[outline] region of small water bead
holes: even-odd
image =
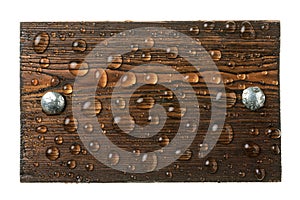
[[[211,57],[213,60],[214,61],[219,61],[221,59],[222,55],[221,51],[217,50],[212,50],[210,51],[209,52],[209,53]]]
[[[226,123],[227,124],[223,124],[225,125],[223,126],[221,134],[218,140],[218,143],[223,144],[230,144],[232,141],[234,136],[233,134],[233,130],[231,125]]]
[[[39,81],[35,78],[31,80],[31,85],[36,86],[39,84]]]
[[[59,34],[59,38],[61,41],[65,41],[66,39],[66,34],[65,33],[61,33]]]
[[[146,84],[152,84],[153,85],[157,83],[158,82],[158,78],[157,74],[153,73],[147,73],[146,75],[145,73],[144,80]]]
[[[168,136],[163,134],[164,135],[162,135],[158,138],[158,142],[161,147],[164,147],[168,145],[170,141],[170,140]]]
[[[81,52],[80,53],[85,51],[87,47],[86,41],[82,39],[78,39],[76,40],[72,43],[72,47],[73,51],[77,52]]]
[[[82,110],[83,114],[89,117],[93,117],[97,115],[101,112],[102,108],[102,106],[101,102],[97,99],[90,99],[85,102],[84,102],[82,106]]]
[[[239,173],[238,173],[240,177],[245,177],[246,175],[247,174],[243,171],[239,171]]]
[[[256,35],[255,31],[251,23],[246,21],[247,22],[244,22],[241,24],[240,37],[244,39],[255,39]]]
[[[190,26],[189,32],[194,35],[198,35],[200,31],[199,27],[197,26],[192,26],[191,28]]]
[[[81,33],[85,33],[86,32],[86,28],[85,27],[81,27],[80,30]]]
[[[245,74],[237,74],[237,79],[241,80],[245,80],[247,77],[247,75]]]
[[[145,52],[141,54],[141,59],[144,61],[150,61],[151,59],[151,53],[149,52]]]
[[[71,160],[67,161],[67,167],[70,169],[75,169],[77,165],[76,161],[74,160]]]
[[[121,86],[124,87],[129,87],[135,84],[136,84],[136,78],[135,74],[131,72],[128,72],[124,74],[121,78]]]
[[[50,38],[48,34],[49,33],[43,32],[42,32],[38,34],[34,37],[33,44],[33,48],[35,52],[40,54],[45,52],[50,42]]]
[[[250,142],[246,142],[243,146],[244,151],[247,156],[252,157],[257,157],[260,153],[260,149],[259,145],[253,142],[249,141]]]
[[[99,142],[95,141],[91,141],[89,144],[89,150],[93,152],[97,152],[100,148],[100,146]]]
[[[36,132],[41,133],[46,133],[48,129],[47,128],[46,126],[42,125],[40,127],[39,125],[36,129]]]
[[[229,33],[231,33],[235,32],[236,28],[236,23],[233,21],[228,21],[227,23],[226,21],[225,27],[225,31]]]
[[[60,81],[58,77],[57,76],[53,76],[52,78],[51,76],[50,85],[53,87],[59,85]]]
[[[155,99],[151,97],[147,97],[147,96],[145,97],[141,97],[136,100],[136,107],[139,109],[151,109],[154,105],[155,103]]]
[[[83,128],[86,134],[87,133],[92,133],[94,129],[92,124],[88,123],[86,123]]]
[[[212,158],[208,158],[205,162],[204,164],[208,172],[212,174],[217,172],[218,168],[218,164],[216,160]]]
[[[43,141],[45,140],[45,137],[41,135],[39,135],[38,138],[38,140]]]
[[[71,145],[69,151],[70,149],[71,154],[76,155],[78,155],[81,151],[81,146],[79,144],[75,143]]]
[[[135,126],[135,122],[133,118],[129,115],[130,116],[118,116],[114,117],[114,124],[117,124],[123,131],[127,133],[131,132],[134,128]]]
[[[94,169],[94,165],[91,163],[85,165],[85,169],[88,171],[93,171]]]
[[[42,117],[41,116],[37,116],[36,118],[35,116],[35,120],[37,123],[41,123],[42,121]]]
[[[205,22],[203,25],[203,29],[207,32],[211,32],[215,27],[215,23],[211,21],[207,21],[209,22]]]
[[[182,155],[178,158],[178,160],[183,161],[187,161],[191,159],[193,152],[189,149],[188,149],[184,151]]]
[[[266,31],[270,29],[268,28],[270,28],[268,23],[264,23],[264,24],[260,26],[262,27],[260,27],[262,31]]]
[[[273,139],[277,139],[281,137],[281,131],[278,129],[274,127],[269,127],[265,130],[265,134],[269,136],[269,137]]]
[[[64,120],[64,129],[69,132],[73,132],[77,131],[78,126],[78,122],[76,118],[72,116],[67,116]]]
[[[166,90],[165,92],[164,90],[163,96],[162,94],[161,98],[170,100],[174,98],[174,93],[170,90]]]
[[[95,79],[98,80],[98,86],[100,86],[102,88],[106,87],[108,78],[107,75],[106,71],[103,69],[98,69],[95,73]]]
[[[118,164],[120,159],[120,157],[119,153],[115,151],[111,151],[108,155],[108,161],[110,165],[114,166]]]
[[[147,48],[152,48],[154,45],[154,39],[150,37],[146,39],[145,38],[145,43]]]
[[[118,97],[114,102],[117,107],[117,108],[122,109],[124,109],[126,107],[126,103],[124,99],[122,97]]]
[[[55,136],[54,140],[56,144],[60,145],[63,144],[64,140],[62,136],[58,135],[59,136]]]
[[[52,115],[59,114],[64,110],[65,106],[65,100],[63,96],[59,93],[53,92],[48,92],[44,94],[41,100],[41,105],[44,112],[48,115]]]
[[[154,125],[158,125],[159,124],[159,120],[160,120],[158,115],[150,115],[147,119],[148,122],[150,122],[150,124]]]
[[[256,136],[259,135],[259,129],[257,128],[251,128],[250,131],[250,135]]]
[[[190,83],[197,83],[199,80],[199,78],[197,74],[195,73],[186,73],[188,74],[184,74],[184,80]]]
[[[109,68],[114,69],[115,69],[119,68],[122,64],[123,60],[122,55],[118,54],[119,55],[109,56],[107,59],[107,63]]]
[[[281,150],[280,152],[280,148],[279,145],[275,144],[274,143],[271,147],[271,149],[272,153],[276,155],[280,154]]]
[[[42,57],[39,62],[40,67],[44,68],[48,68],[50,64],[50,60],[46,57]]]
[[[142,169],[146,171],[147,172],[149,172],[154,171],[157,165],[157,157],[155,153],[151,152],[150,153],[146,153],[141,156],[141,161]]]
[[[167,58],[174,59],[178,57],[178,48],[176,47],[170,47],[166,49],[167,54]]]
[[[255,175],[257,179],[257,180],[261,181],[265,178],[266,174],[265,169],[260,168],[256,168],[255,171]]]
[[[67,95],[68,94],[72,94],[73,90],[73,88],[71,84],[68,83],[64,85],[63,88],[63,93]]]
[[[89,69],[89,67],[88,63],[84,62],[77,61],[73,61],[69,63],[69,69],[70,73],[74,75],[75,76],[84,76],[88,73]]]
[[[172,172],[171,171],[167,171],[166,173],[165,171],[165,175],[169,178],[172,178],[173,176]]]
[[[186,123],[185,128],[186,131],[189,132],[196,132],[198,129],[198,125],[196,123],[192,122],[193,123]]]
[[[56,147],[52,146],[52,147],[47,148],[46,152],[46,156],[49,160],[53,161],[57,160],[60,156],[60,150]]]

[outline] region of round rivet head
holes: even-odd
[[[265,99],[265,95],[262,90],[258,87],[249,87],[243,91],[242,97],[242,101],[245,106],[249,109],[253,111],[257,110],[262,107],[264,106]]]
[[[59,93],[55,92],[48,92],[44,94],[41,100],[41,105],[44,112],[48,115],[52,115],[59,114],[64,110],[65,104],[65,100],[63,96]]]

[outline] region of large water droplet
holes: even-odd
[[[130,116],[118,116],[114,117],[114,123],[118,125],[123,131],[127,133],[131,132],[134,128],[135,126],[135,122],[133,118],[129,115]]]
[[[89,144],[89,150],[93,152],[97,152],[100,148],[100,146],[99,142],[95,141],[91,141]]]
[[[146,75],[145,73],[144,80],[146,84],[152,84],[153,84],[153,85],[157,83],[158,82],[158,78],[157,74],[153,73],[147,73]]]
[[[75,169],[77,165],[76,161],[74,160],[71,160],[67,161],[67,167],[70,169]]]
[[[78,155],[81,151],[81,146],[79,144],[75,143],[70,146],[70,150],[71,154],[76,155]]]
[[[209,51],[209,53],[211,57],[214,61],[216,61],[220,60],[222,56],[221,51],[217,50],[213,50]]]
[[[199,81],[199,77],[198,76],[196,73],[188,73],[184,74],[184,81],[186,81],[190,83],[197,83]]]
[[[78,52],[84,52],[86,50],[87,46],[86,41],[81,39],[79,39],[75,40],[72,44],[72,47],[73,51]]]
[[[207,32],[211,32],[215,27],[215,23],[212,21],[207,21],[209,22],[205,22],[203,25],[203,29]]]
[[[157,157],[155,153],[151,152],[152,153],[147,153],[143,154],[141,158],[142,164],[142,169],[148,172],[152,172],[151,171],[155,170],[155,169],[157,165]]]
[[[265,177],[266,173],[264,169],[260,168],[256,168],[255,171],[255,175],[257,179],[257,180],[262,181]]]
[[[244,21],[241,25],[241,27],[240,34],[241,38],[246,39],[255,39],[256,35],[255,31],[251,23],[246,21],[245,23]]]
[[[265,134],[269,136],[269,137],[273,139],[277,139],[281,137],[281,131],[278,129],[274,127],[269,127],[265,130]]]
[[[212,173],[216,173],[218,169],[218,164],[216,160],[212,158],[208,158],[205,162],[204,164],[208,172],[214,174]]]
[[[42,33],[37,34],[34,39],[33,42],[33,47],[35,52],[38,53],[44,53],[46,50],[48,46],[50,41],[50,37],[49,37],[48,33],[44,32],[40,32]]]
[[[178,54],[178,48],[176,47],[170,47],[166,49],[167,54],[167,58],[173,59],[177,58]]]
[[[69,69],[70,73],[74,75],[75,76],[83,76],[87,74],[89,70],[89,66],[88,63],[84,62],[77,61],[73,61],[69,63]]]
[[[118,164],[120,159],[120,157],[119,153],[115,151],[111,151],[108,155],[108,161],[110,164],[110,165],[114,166]]]
[[[64,120],[64,129],[69,132],[74,132],[76,131],[78,127],[78,123],[77,119],[72,116],[67,116]]]
[[[259,145],[253,142],[249,141],[249,142],[244,143],[243,147],[244,151],[245,152],[247,156],[252,157],[257,157],[260,153],[260,149]]]
[[[107,74],[105,70],[103,69],[98,69],[95,73],[95,79],[100,81],[98,81],[98,85],[102,88],[106,87],[108,78],[107,79]]]
[[[92,133],[94,129],[92,124],[88,123],[86,123],[83,128],[86,133]]]
[[[115,69],[119,68],[122,64],[123,60],[122,55],[119,54],[114,56],[109,56],[107,59],[107,63],[109,68],[114,69]]]
[[[36,131],[39,133],[46,133],[48,129],[47,128],[46,126],[42,125],[38,127],[37,126]]]
[[[199,27],[197,26],[192,26],[191,28],[190,26],[189,32],[194,35],[198,35],[200,31]]]
[[[233,21],[230,21],[226,22],[225,26],[225,30],[224,28],[225,32],[230,33],[231,33],[235,32],[236,28],[236,23]]]
[[[87,101],[83,103],[82,107],[82,111],[86,116],[93,117],[97,115],[101,112],[102,108],[102,106],[101,102],[97,99],[91,99],[87,100]]]
[[[136,82],[136,78],[135,74],[131,72],[128,72],[122,76],[121,79],[121,86],[124,87],[129,87],[135,84]]]
[[[52,146],[54,147],[49,147],[46,151],[46,156],[49,160],[53,161],[57,160],[60,156],[60,150],[56,147]]]

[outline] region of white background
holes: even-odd
[[[1,59],[0,66],[0,79],[1,83],[0,100],[0,113],[1,117],[0,128],[1,139],[0,148],[0,199],[65,199],[69,200],[78,199],[184,199],[192,198],[197,199],[281,199],[286,198],[299,199],[299,177],[300,129],[299,113],[300,97],[299,86],[300,76],[299,71],[300,45],[299,40],[300,36],[299,7],[294,2],[284,1],[280,4],[273,1],[252,0],[244,1],[215,0],[209,1],[178,1],[148,0],[130,1],[126,0],[120,1],[115,0],[102,2],[98,1],[70,1],[62,0],[38,1],[26,0],[17,2],[11,1],[1,1],[0,50]],[[19,151],[20,147],[19,104],[19,21],[26,21],[118,21],[131,20],[135,21],[190,20],[254,20],[268,19],[281,21],[281,53],[280,57],[281,81],[282,145],[283,178],[281,183],[191,183],[117,184],[19,184]]]

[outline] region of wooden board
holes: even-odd
[[[279,72],[280,25],[278,21],[216,21],[212,22],[193,21],[189,22],[34,22],[21,23],[20,33],[21,125],[21,153],[20,182],[191,182],[264,181],[268,182],[281,181],[280,109]],[[141,49],[132,43],[132,51],[122,55],[121,60],[115,60],[116,69],[104,63],[106,78],[102,76],[95,93],[96,98],[101,102],[102,108],[97,117],[100,126],[112,143],[129,152],[133,151],[140,155],[160,149],[175,138],[181,119],[179,112],[168,113],[168,108],[172,105],[175,109],[179,109],[178,97],[169,88],[180,87],[180,76],[172,75],[172,81],[168,81],[168,74],[163,73],[161,64],[171,66],[182,74],[191,74],[188,79],[193,89],[185,93],[195,93],[198,100],[201,119],[193,142],[180,158],[161,169],[154,169],[146,173],[122,172],[105,165],[93,156],[83,143],[76,129],[89,129],[88,118],[76,124],[64,125],[65,119],[72,119],[72,98],[75,98],[73,90],[76,74],[94,73],[97,69],[97,60],[93,63],[88,63],[89,70],[70,70],[70,62],[84,62],[99,44],[105,44],[106,40],[125,31],[134,35],[135,32],[130,30],[144,27],[166,28],[187,35],[204,48],[209,54],[219,70],[221,78],[212,80],[224,85],[226,92],[226,119],[217,143],[209,154],[203,158],[199,158],[199,150],[205,148],[204,139],[211,121],[211,95],[204,78],[206,70],[198,71],[185,59],[180,54],[180,49],[176,49],[176,41],[165,40],[166,44],[170,45],[170,49],[156,49],[158,33],[147,39],[149,47]],[[136,90],[132,96],[128,107],[134,123],[144,126],[149,124],[149,109],[156,104],[162,105],[169,115],[161,130],[152,137],[140,139],[127,134],[114,124],[114,118],[110,106],[112,93],[117,81],[134,66],[144,65],[151,63],[158,67],[150,82]],[[60,92],[66,99],[66,108],[60,115],[48,115],[43,112],[41,105],[41,97],[48,91]],[[256,111],[248,110],[242,103],[242,92],[246,87],[259,86],[266,95],[265,106]],[[126,89],[140,81],[144,81],[144,73],[134,72],[135,81],[124,88],[124,95],[129,94]],[[134,103],[142,96],[146,103],[137,107]],[[49,148],[56,152],[50,160],[46,153]],[[85,96],[91,94],[88,85],[81,94]],[[111,161],[117,163],[121,158],[113,156]],[[191,50],[191,56],[198,56]],[[245,144],[252,148],[245,150]],[[107,52],[112,47],[108,43]],[[179,51],[178,55],[173,55],[175,51]]]

